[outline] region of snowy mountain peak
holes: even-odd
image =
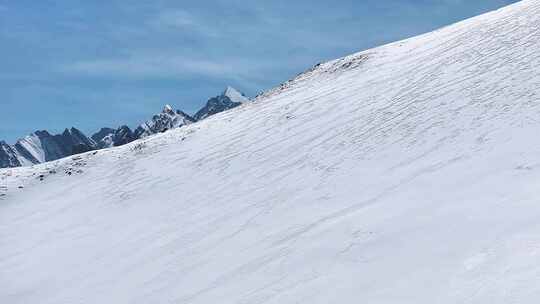
[[[193,117],[198,121],[206,118],[209,116],[231,109],[236,107],[251,100],[235,89],[229,86],[228,86],[221,95],[212,98],[207,101],[206,105],[197,112]]]
[[[62,135],[67,136],[72,136],[73,134],[77,134],[77,132],[78,130],[73,127],[69,128],[65,128],[62,134]]]
[[[233,102],[240,103],[244,103],[249,101],[249,97],[248,99],[245,95],[234,88],[230,86],[227,86],[222,95],[223,96],[227,97]]]
[[[165,105],[165,106],[161,113],[153,116],[151,120],[149,120],[142,124],[135,130],[134,134],[135,138],[143,138],[153,134],[164,132],[171,129],[180,127],[195,122],[195,119],[185,113],[181,111],[174,111],[170,105]]]
[[[174,111],[171,105],[167,104],[166,104],[163,109],[162,112],[163,113],[174,113]]]
[[[66,128],[61,134],[53,135],[45,130],[36,131],[33,133],[18,140],[14,146],[3,145],[10,148],[3,149],[12,153],[12,158],[17,158],[18,166],[24,166],[36,164],[58,159],[68,156],[88,151],[94,149],[96,145],[93,140],[85,136],[79,129],[73,128]],[[4,161],[0,162],[0,167],[4,167],[11,166],[17,162],[9,161],[5,157]]]
[[[100,149],[104,148],[108,148],[116,146],[120,146],[128,143],[136,139],[131,129],[127,126],[124,125],[116,129],[107,128],[103,128],[99,131],[92,135],[92,139],[96,144],[96,148]]]

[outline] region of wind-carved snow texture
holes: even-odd
[[[536,303],[540,297],[540,206],[538,202],[540,179],[540,74],[540,2],[526,1],[428,34],[347,57],[351,60],[365,58],[359,66],[328,73],[323,72],[338,61],[323,64],[304,79],[299,79],[255,101],[182,128],[142,139],[121,147],[82,154],[79,160],[69,158],[32,167],[1,170],[0,175],[9,187],[0,205],[0,303],[445,303]],[[38,178],[47,166],[58,173]],[[67,167],[83,172],[66,174]]]

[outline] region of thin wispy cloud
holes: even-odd
[[[201,17],[184,10],[168,9],[164,9],[157,14],[157,15],[150,18],[147,23],[152,29],[163,32],[187,32],[204,37],[218,37],[220,31],[208,25],[208,21]]]
[[[194,16],[188,12],[183,10],[166,10],[159,13],[156,17],[152,19],[149,23],[159,29],[168,28],[174,28],[172,29],[194,27],[199,26],[199,22],[195,20]]]
[[[84,61],[77,62],[65,65],[60,68],[59,72],[73,76],[107,78],[116,78],[140,80],[157,79],[174,79],[183,80],[198,77],[217,79],[234,79],[248,82],[252,76],[256,80],[258,75],[273,71],[275,65],[267,61],[254,62],[248,59],[232,58],[224,58],[220,61],[215,61],[202,58],[197,58],[166,53],[153,52],[126,56],[121,58]]]
[[[111,77],[134,78],[142,79],[149,78],[176,78],[185,79],[194,76],[220,77],[232,73],[237,73],[238,71],[228,64],[209,61],[202,59],[192,59],[181,57],[175,57],[163,55],[151,55],[147,56],[136,56],[120,59],[109,59],[90,61],[84,61],[64,66],[62,70],[67,73],[72,73],[90,76],[101,77]]]

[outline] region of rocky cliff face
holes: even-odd
[[[92,135],[91,138],[96,144],[98,148],[105,148],[112,147],[112,144],[111,137],[113,133],[114,135],[115,129],[109,128],[101,128],[100,130]]]
[[[17,152],[13,147],[9,145],[4,141],[0,141],[0,167],[3,168],[8,168],[21,166],[21,164],[18,158],[18,156]]]

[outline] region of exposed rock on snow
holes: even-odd
[[[115,130],[114,129],[106,128],[101,129],[100,131],[92,136],[92,138],[97,144],[98,149],[108,148],[112,147],[119,146],[129,143],[137,139],[134,133],[129,127],[124,125]]]
[[[114,147],[112,138],[114,134],[115,130],[111,128],[101,128],[100,130],[92,135],[91,138],[96,144],[99,149],[112,147],[113,145]]]
[[[0,141],[0,167],[3,168],[16,167],[21,166],[21,164],[18,158],[18,154],[16,150],[5,142],[4,141]]]

